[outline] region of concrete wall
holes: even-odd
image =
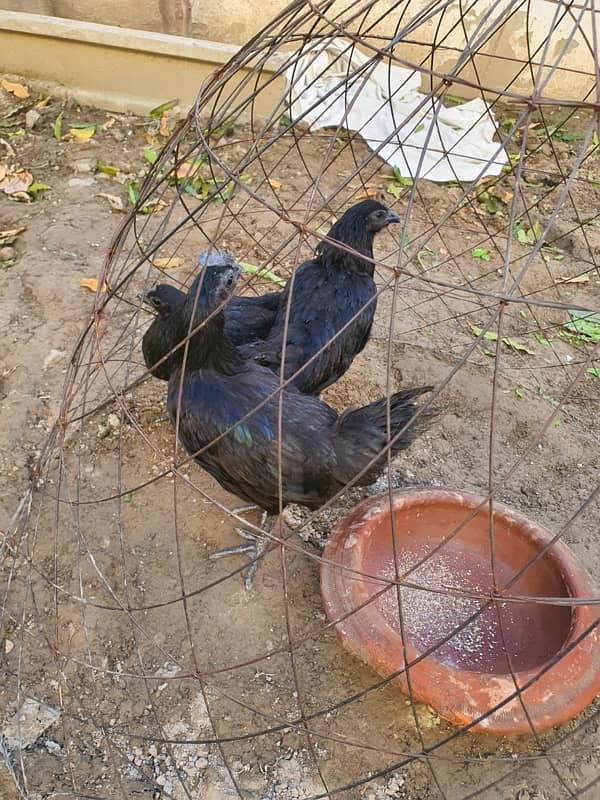
[[[413,20],[411,31],[395,46],[394,55],[409,64],[422,65],[437,72],[431,82],[438,87],[441,75],[448,74],[459,77],[448,91],[467,98],[478,93],[477,84],[485,86],[489,97],[508,89],[508,96],[530,95],[535,84],[544,96],[558,99],[583,100],[595,87],[594,28],[591,15],[596,14],[596,28],[600,30],[600,10],[583,12],[576,2],[565,12],[565,5],[549,0],[531,0],[517,5],[514,0],[480,0],[470,5],[459,1],[442,3],[425,19],[419,20],[419,11],[429,5],[428,0],[380,0],[375,3],[362,3],[358,0],[338,0],[329,4],[320,20],[315,13],[295,33],[317,26],[320,33],[336,33],[336,25],[343,20],[349,30],[360,34],[366,46],[382,47],[395,36],[399,28]],[[222,45],[224,63],[234,47],[243,44],[289,4],[284,0],[229,0],[225,9],[225,0],[62,0],[0,0],[0,8],[18,10],[25,26],[28,14],[47,14],[67,21],[80,20],[117,26],[124,30],[112,29],[120,40],[130,29],[175,34],[177,41],[200,44],[199,40]],[[465,59],[465,65],[457,69],[468,43],[473,45],[483,28],[489,31],[474,57]],[[0,69],[11,71],[10,56],[0,53]],[[74,22],[72,40],[76,42],[78,26],[86,36],[86,22]],[[307,15],[311,7],[325,4],[299,4],[299,13]],[[23,60],[13,47],[16,60],[13,71],[18,73]],[[278,46],[283,50],[298,46],[299,36],[293,44]],[[428,88],[429,77],[423,73],[423,89]],[[533,67],[526,64],[533,52]],[[122,46],[115,40],[114,48]]]
[[[0,9],[33,13],[143,30],[166,33],[241,45],[251,36],[260,30],[264,23],[287,5],[287,0],[231,0],[224,13],[224,3],[213,0],[123,0],[0,0]]]

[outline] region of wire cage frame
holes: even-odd
[[[58,421],[31,467],[31,481],[3,543],[3,627],[16,646],[4,657],[3,713],[12,720],[0,740],[0,751],[18,797],[303,798],[548,800],[598,796],[598,703],[563,726],[513,739],[474,735],[468,725],[453,727],[408,695],[343,651],[334,633],[341,620],[326,619],[318,590],[322,547],[336,521],[365,497],[415,485],[463,489],[526,513],[571,546],[597,580],[600,576],[597,548],[597,461],[600,361],[600,157],[598,11],[593,2],[399,2],[292,2],[200,88],[197,101],[153,163],[106,257],[90,321],[73,350]],[[232,498],[184,452],[165,414],[165,385],[151,377],[143,362],[140,343],[149,319],[137,294],[160,281],[189,289],[201,251],[226,248],[245,269],[236,292],[251,296],[285,285],[347,207],[365,197],[380,197],[402,220],[377,238],[374,260],[378,306],[370,343],[324,398],[338,410],[388,396],[401,386],[436,384],[427,404],[441,414],[403,455],[388,463],[375,487],[348,486],[315,512],[289,508],[272,530],[248,521]],[[269,538],[272,546],[253,591],[245,593],[241,580],[246,561],[213,562],[206,556],[243,524]],[[420,580],[397,569],[381,589],[405,596]],[[547,597],[545,605],[597,608],[600,598]],[[457,618],[432,647],[432,652],[471,623]],[[516,682],[505,703],[518,699],[527,715],[527,697]],[[41,780],[40,764],[53,756],[51,787]],[[497,600],[481,592],[474,608]],[[455,589],[444,601],[457,604],[461,593]],[[585,633],[596,636],[598,616]]]

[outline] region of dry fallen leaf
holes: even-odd
[[[98,280],[95,278],[85,278],[80,280],[80,287],[85,288],[95,293],[98,289]],[[103,292],[108,292],[108,287],[106,283],[104,283],[101,290]]]
[[[5,166],[1,164],[0,165],[0,182],[2,182],[6,176],[7,174],[7,170]]]
[[[362,191],[355,195],[355,199],[359,200],[362,199],[366,199],[373,198],[378,196],[381,190],[376,187],[367,187]]]
[[[279,181],[273,178],[268,178],[268,182],[272,188],[277,190],[281,188],[283,184]]]
[[[141,213],[147,214],[159,212],[166,207],[167,203],[162,200],[158,200],[154,201],[149,201],[145,203],[141,210]]]
[[[170,131],[168,121],[166,114],[163,114],[160,119],[160,123],[159,130],[160,135],[164,137],[168,137],[170,135]]]
[[[189,178],[193,177],[200,167],[200,163],[185,162],[177,168],[176,173],[176,178],[181,179]]]
[[[9,238],[15,237],[17,236],[26,230],[25,226],[7,230],[0,231],[0,241]]]
[[[95,133],[95,127],[92,126],[87,128],[70,128],[69,133],[76,141],[83,142],[89,141],[93,137]]]
[[[164,270],[175,269],[183,265],[184,259],[180,257],[166,257],[162,258],[157,258],[152,261],[153,265],[159,269]]]
[[[33,177],[31,173],[23,170],[7,176],[0,182],[0,189],[10,196],[18,193],[26,192],[33,182]]]
[[[590,280],[589,276],[585,274],[576,276],[570,278],[562,276],[560,277],[560,281],[564,283],[568,283],[581,284],[588,283]]]
[[[143,130],[142,135],[142,136],[149,146],[156,146],[159,144],[158,143],[155,137],[151,134]]]
[[[97,197],[105,198],[108,202],[110,206],[113,210],[120,211],[124,211],[124,205],[122,199],[118,196],[107,193],[98,193]]]
[[[29,92],[27,88],[23,85],[19,83],[14,83],[7,80],[3,79],[0,84],[6,91],[12,94],[19,99],[25,99],[29,98]]]

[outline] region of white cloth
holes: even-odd
[[[424,178],[438,182],[460,181],[469,182],[485,175],[497,176],[508,160],[502,145],[492,140],[496,130],[491,108],[480,98],[449,108],[444,107],[440,99],[420,92],[420,73],[379,61],[374,63],[344,38],[331,38],[324,41],[299,58],[285,73],[291,96],[291,117],[294,122],[301,119],[310,125],[311,130],[339,126],[360,133],[371,149],[389,164],[398,168],[403,177]]]

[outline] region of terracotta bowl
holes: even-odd
[[[395,556],[388,494],[367,499],[338,523],[323,552],[324,561],[321,573],[322,592],[327,613],[344,647],[384,677],[395,675],[392,682],[408,694],[407,670],[412,697],[435,708],[441,716],[456,725],[472,725],[471,730],[496,734],[521,734],[546,729],[570,719],[590,703],[600,689],[600,632],[596,628],[572,647],[600,615],[596,605],[564,606],[536,602],[486,601],[463,593],[490,594],[493,590],[489,510],[480,497],[460,492],[420,489],[393,493]],[[531,565],[527,566],[551,540],[551,533],[520,514],[494,502],[493,525],[497,592],[512,597],[595,597],[597,593],[587,573],[562,541],[554,544]],[[397,588],[396,575],[414,587]],[[398,594],[403,614],[400,624]],[[507,701],[519,688],[521,695]]]

